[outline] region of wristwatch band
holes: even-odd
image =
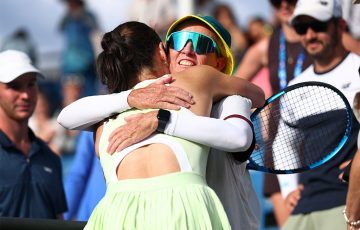
[[[156,130],[159,132],[164,133],[167,123],[169,122],[171,113],[167,110],[160,109],[158,112],[157,116],[158,122],[158,126]]]

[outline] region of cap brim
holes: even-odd
[[[4,76],[1,80],[0,78],[0,82],[7,83],[8,83],[14,80],[24,74],[29,73],[36,73],[37,77],[44,78],[44,77],[39,70],[31,66],[25,66],[27,67],[20,68],[16,68],[16,70],[6,76]]]
[[[174,30],[179,24],[183,22],[191,19],[195,19],[199,20],[204,23],[212,29],[216,34],[222,43],[223,48],[225,49],[220,50],[221,54],[225,57],[227,58],[227,62],[222,72],[229,75],[232,75],[234,67],[234,61],[232,53],[230,49],[230,48],[217,30],[209,23],[205,20],[198,16],[194,15],[187,15],[177,20],[172,24],[168,30],[166,35],[166,39]]]

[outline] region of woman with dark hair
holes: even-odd
[[[100,158],[107,185],[107,191],[105,196],[98,204],[88,222],[86,229],[110,229],[115,227],[145,229],[231,229],[225,212],[216,194],[205,182],[206,162],[209,148],[200,144],[163,134],[162,121],[169,117],[165,110],[145,110],[131,109],[114,116],[101,123],[96,131],[95,144],[96,151]],[[166,53],[159,37],[154,30],[142,23],[136,22],[128,22],[120,25],[112,31],[105,34],[102,43],[103,52],[98,56],[97,67],[101,81],[106,84],[110,94],[133,88],[143,87],[151,83],[153,79],[169,72]],[[213,103],[226,96],[238,94],[249,86],[245,80],[228,77],[211,67],[207,66],[196,66],[171,75],[173,80],[170,84],[189,90],[196,102],[190,109],[181,108],[178,113],[203,115],[208,117]],[[130,115],[140,116],[145,113],[157,113],[159,120],[154,122],[159,132],[139,142],[111,155],[107,150],[109,137],[113,130],[131,119]],[[228,117],[239,117],[242,124],[238,127],[239,138],[232,140],[228,140],[230,144],[236,143],[239,152],[251,149],[254,143],[252,126],[249,120],[251,103],[249,99],[243,98],[242,103],[235,104],[236,112]]]

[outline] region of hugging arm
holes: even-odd
[[[207,84],[214,84],[210,87],[218,91],[227,91],[232,93],[227,95],[243,93],[251,98],[251,100],[238,96],[231,96],[221,101],[218,109],[221,109],[219,119],[198,116],[189,113],[187,114],[182,113],[176,114],[172,113],[170,121],[165,129],[165,133],[207,145],[211,147],[230,152],[237,152],[246,150],[251,146],[253,139],[253,132],[250,120],[250,109],[254,100],[258,107],[264,103],[264,93],[260,88],[243,79],[224,76],[220,76],[222,80],[211,83],[205,77]],[[118,151],[142,140],[148,136],[156,130],[157,124],[156,113],[150,112],[145,115],[141,115],[141,121],[134,119],[127,120],[125,125],[116,129],[109,139],[110,143],[108,152],[112,153],[116,150]],[[103,103],[87,105],[77,113],[71,113],[67,111],[68,116],[59,116],[58,120],[62,120],[64,125],[65,118],[73,121],[72,116],[76,114],[79,117],[90,108],[100,111],[104,111],[103,106],[107,107],[106,111],[112,111],[108,114],[104,114],[103,118],[119,111],[109,109],[116,102],[110,103],[105,101]],[[198,67],[198,70],[205,68],[206,72],[201,73],[207,75],[212,75],[214,70],[209,67]],[[81,121],[87,119],[83,117],[76,119]],[[92,114],[91,112],[87,112],[87,116]],[[216,75],[220,74],[217,70]],[[225,89],[218,90],[220,87]],[[219,94],[225,95],[223,92]],[[87,124],[87,121],[82,122]]]
[[[192,95],[180,88],[171,86],[165,86],[164,84],[168,79],[160,78],[157,83],[152,84],[147,87],[134,90],[125,91],[108,95],[92,96],[82,98],[65,107],[58,116],[57,121],[64,127],[68,129],[86,130],[93,131],[95,124],[116,113],[122,112],[133,107],[141,109],[142,108],[157,108],[178,110],[182,106],[187,108],[193,104]],[[253,107],[259,107],[263,105],[264,101],[264,94],[261,89],[245,80],[243,80],[241,95],[250,99],[251,99]]]
[[[171,112],[170,120],[165,129],[164,133],[170,135],[182,138],[228,152],[242,152],[249,149],[253,141],[253,132],[252,125],[250,121],[251,100],[240,96],[229,96],[220,101],[213,109],[214,114],[218,119],[196,115],[192,113],[183,113]],[[114,130],[109,139],[109,145],[108,152],[112,153],[120,151],[126,147],[138,142],[144,139],[156,131],[157,123],[156,112],[148,112],[136,117],[136,119],[129,119],[126,124]]]
[[[220,101],[217,106],[213,108],[214,112],[218,114],[219,119],[199,116],[191,114],[181,114],[172,112],[171,117],[171,123],[166,127],[165,132],[167,134],[179,137],[225,151],[230,152],[239,152],[246,151],[251,145],[253,138],[253,132],[252,125],[250,121],[250,116],[251,102],[249,99],[239,96],[229,96]]]
[[[76,129],[80,130],[82,129],[91,131],[93,128],[92,126],[96,124],[106,118],[117,112],[121,112],[131,108],[127,102],[127,98],[131,90],[118,93],[106,95],[96,96],[90,96],[82,98],[72,103],[64,108],[60,113],[57,120],[62,126],[68,129]]]
[[[65,107],[58,116],[57,121],[64,127],[68,129],[81,129],[93,131],[94,129],[93,125],[116,113],[120,113],[133,107],[140,109],[147,108],[158,108],[178,110],[180,106],[188,108],[193,104],[192,95],[186,91],[178,87],[172,86],[165,86],[165,84],[171,82],[172,80],[171,76],[167,75],[156,80],[156,82],[146,87],[133,90],[125,91],[108,95],[94,96],[85,97],[78,100]]]

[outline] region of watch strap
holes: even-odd
[[[164,133],[166,126],[170,119],[170,115],[171,115],[170,111],[161,109],[158,112],[157,117],[158,121],[158,125],[156,130],[159,132]]]

